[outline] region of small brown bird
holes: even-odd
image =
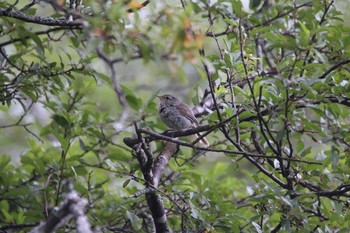
[[[160,100],[159,109],[159,113],[160,117],[165,124],[170,128],[176,130],[186,129],[194,127],[199,126],[199,122],[194,115],[190,107],[184,103],[183,103],[177,98],[171,95],[167,94],[161,96],[157,96]],[[199,141],[208,148],[209,143],[205,137],[204,137]],[[198,132],[195,137],[199,137],[202,135]]]

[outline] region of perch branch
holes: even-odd
[[[134,153],[138,160],[146,183],[146,190],[145,195],[149,209],[150,209],[153,219],[154,225],[156,232],[172,232],[170,228],[167,223],[167,218],[165,208],[162,200],[162,196],[157,193],[157,188],[161,177],[171,157],[176,151],[177,145],[171,142],[166,142],[165,145],[153,164],[153,156],[147,147],[144,137],[142,137],[142,129],[138,128],[136,123],[134,124],[137,137],[139,142],[133,146],[134,150]]]

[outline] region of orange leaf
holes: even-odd
[[[140,3],[135,1],[131,1],[127,4],[128,6],[128,7],[136,9],[139,9],[143,7],[144,6]]]
[[[186,17],[183,21],[183,25],[185,29],[187,29],[191,27],[191,21],[187,18]]]

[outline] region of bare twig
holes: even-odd
[[[232,83],[233,76],[231,73],[233,72],[228,69],[225,70],[226,76],[226,81],[229,85],[229,89],[231,94],[231,103],[233,107],[234,113],[237,113],[237,107],[235,98],[235,94],[233,90]],[[214,39],[216,43],[218,51],[220,55],[221,60],[225,61],[224,60],[224,56],[219,42],[216,36],[215,35],[213,27],[213,21],[210,10],[208,12],[208,18],[210,25],[210,29],[212,33]],[[239,124],[239,118],[237,114],[236,115],[236,124],[234,128],[235,132],[236,138],[237,143],[240,144],[240,132],[238,124]],[[214,106],[216,106],[216,102],[214,100]]]
[[[231,28],[228,28],[224,31],[219,33],[215,33],[211,31],[206,33],[206,36],[209,37],[218,37],[230,34],[235,32],[236,31],[229,29]]]
[[[56,27],[46,30],[42,31],[34,32],[33,33],[39,36],[39,35],[43,35],[45,34],[49,35],[52,31],[53,32],[64,30],[79,30],[82,28],[78,26],[63,26],[61,27]],[[9,40],[2,43],[0,43],[0,47],[3,47],[17,42],[21,42],[25,39],[29,39],[32,37],[28,36],[23,36],[25,37],[17,38],[13,38]]]
[[[254,92],[253,86],[248,78],[248,71],[246,63],[244,59],[244,45],[242,27],[242,19],[240,19],[239,22],[239,31],[240,51],[240,55],[244,70],[246,79],[248,84],[248,86],[252,96],[253,103],[258,114],[258,118],[260,129],[261,132],[272,151],[277,155],[279,154],[275,147],[274,147],[270,141],[271,139],[275,145],[277,145],[276,141],[270,131],[265,120],[263,119],[260,108],[260,105],[256,99]],[[267,132],[269,136],[266,135],[265,128]],[[262,93],[260,89],[260,94]]]
[[[119,83],[119,81],[116,70],[114,65],[114,61],[107,57],[107,55],[103,52],[101,46],[96,49],[98,55],[107,65],[111,71],[111,78],[113,85],[115,93],[116,92],[119,102],[124,109],[123,112],[120,117],[118,124],[118,128],[119,128],[123,125],[127,118],[130,110],[128,105],[126,99],[125,95]]]
[[[319,79],[323,79],[327,77],[331,72],[344,65],[350,63],[350,60],[345,60],[343,61],[342,61],[338,63],[333,66],[322,75],[317,78]]]
[[[319,22],[319,25],[322,25],[325,21],[329,11],[332,5],[333,7],[334,3],[334,0],[331,0],[327,6],[328,1],[324,1],[324,11],[321,18]],[[307,49],[306,53],[307,54],[303,55],[303,65],[304,67],[307,63],[311,63],[313,59],[311,57],[309,58],[310,53],[311,55],[311,49]],[[314,43],[316,42],[317,34],[314,34],[310,39],[309,44]],[[306,69],[302,69],[300,73],[300,77],[303,77],[304,73]]]
[[[165,60],[170,60],[170,61],[179,59],[177,57],[177,56],[169,54],[165,54],[160,57]],[[128,60],[135,60],[143,58],[143,55],[139,53],[136,54],[131,57],[128,57]],[[121,57],[113,59],[112,58],[111,63],[116,63],[123,62],[125,61],[125,57]],[[154,59],[153,57],[150,59]]]
[[[32,2],[26,5],[22,8],[19,10],[23,12],[37,4],[37,3],[41,1],[42,0],[32,0]]]
[[[312,5],[312,1],[310,1],[294,7],[290,10],[283,13],[279,13],[274,17],[261,23],[255,25],[247,29],[249,29],[250,30],[257,27],[265,26],[269,25],[274,21],[284,17],[284,16],[289,15],[289,14],[294,12],[301,8],[306,7],[311,7]]]

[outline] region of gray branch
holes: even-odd
[[[67,19],[63,17],[59,18],[36,16],[25,14],[24,12],[16,10],[9,10],[1,8],[0,9],[0,16],[9,17],[24,21],[25,22],[38,24],[50,26],[82,26],[82,22],[77,20],[73,21]]]
[[[66,196],[64,201],[60,207],[55,207],[52,211],[49,217],[46,222],[42,222],[41,224],[30,231],[30,233],[47,233],[52,232],[56,229],[68,223],[71,219],[75,219],[76,225],[76,231],[79,233],[92,233],[91,226],[85,213],[88,203],[88,202],[85,198],[81,198],[78,193],[73,188],[72,184],[68,183],[68,187],[69,191]]]

